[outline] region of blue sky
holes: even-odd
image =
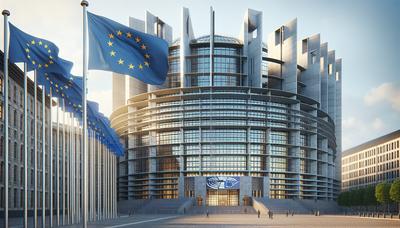
[[[209,7],[213,6],[216,13],[216,33],[235,37],[239,35],[241,23],[246,9],[251,8],[263,12],[264,34],[265,41],[268,34],[282,24],[294,18],[298,17],[298,39],[320,32],[323,43],[328,41],[330,49],[335,49],[337,57],[343,58],[343,148],[348,148],[400,128],[400,59],[398,55],[400,51],[400,1],[392,0],[319,0],[300,0],[296,1],[284,0],[249,0],[245,1],[231,0],[200,1],[186,0],[177,1],[169,0],[124,1],[120,0],[92,0],[88,10],[108,17],[119,22],[127,24],[129,15],[143,20],[146,9],[172,26],[175,39],[180,31],[179,23],[181,6],[189,8],[196,37],[209,33]],[[82,43],[81,39],[82,23],[82,14],[79,0],[43,0],[37,1],[15,0],[1,0],[0,9],[9,9],[11,13],[10,21],[28,33],[54,41],[60,48],[60,55],[74,62],[73,74],[81,75],[82,66]],[[89,97],[100,103],[100,109],[108,115],[111,111],[111,73],[91,71],[89,77]],[[3,22],[0,28],[3,31]],[[3,36],[0,40],[3,44]]]

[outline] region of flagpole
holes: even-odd
[[[88,205],[89,215],[88,221],[91,222],[92,220],[92,212],[93,214],[92,207],[92,177],[92,172],[91,168],[92,164],[92,151],[93,147],[92,146],[92,140],[91,136],[92,134],[91,130],[88,129],[88,167],[89,172],[88,174],[89,178],[88,179],[89,183],[88,189],[89,187],[89,192],[90,192],[88,201],[89,201]]]
[[[83,141],[82,139],[83,145],[83,180],[84,184],[83,189],[83,228],[87,228],[88,214],[88,197],[87,199],[88,193],[88,173],[87,161],[88,163],[87,156],[88,158],[87,149],[87,92],[87,74],[88,64],[87,59],[88,61],[87,44],[87,13],[88,1],[84,0],[80,3],[83,8],[83,100],[82,104],[83,108]]]
[[[28,64],[24,63],[24,227],[27,228],[28,226],[28,119],[27,90],[27,65]]]
[[[9,104],[8,93],[8,54],[9,50],[8,43],[8,35],[9,31],[8,24],[8,17],[11,13],[7,10],[2,10],[2,14],[4,17],[4,74],[4,86],[3,90],[4,98],[4,120],[5,124],[4,131],[4,161],[5,165],[4,166],[4,194],[4,227],[8,227],[8,207],[9,209],[8,200],[8,190],[9,182],[8,184],[9,178],[8,168],[9,152],[9,144],[8,140],[9,136],[8,128],[9,122],[9,115],[8,108]]]
[[[109,193],[110,195],[109,186],[109,166],[110,162],[109,161],[109,157],[108,148],[106,148],[106,180],[106,203],[107,201],[106,208],[106,218],[109,219],[110,217],[110,200]]]
[[[71,143],[72,147],[71,148],[71,159],[70,157],[71,165],[71,221],[73,225],[75,222],[75,156],[76,147],[75,142],[75,120],[73,112],[72,115],[72,136]]]
[[[50,218],[49,223],[50,221],[50,227],[54,226],[53,225],[53,137],[52,118],[52,88],[50,88],[49,95],[50,106],[49,109],[49,127],[48,125],[49,131],[49,143],[50,141],[49,147],[50,156],[49,154],[50,161],[49,166],[49,184],[50,182],[49,189],[49,204],[50,214]]]
[[[91,172],[90,178],[91,182],[91,192],[90,190],[91,196],[91,216],[91,221],[94,221],[94,212],[95,214],[94,199],[95,194],[94,187],[94,133],[92,129],[91,145],[92,149],[91,150],[90,168]]]
[[[56,200],[56,206],[57,204],[56,214],[57,226],[61,225],[60,224],[60,181],[60,140],[59,136],[60,132],[60,127],[59,118],[60,120],[59,114],[60,104],[60,100],[58,97],[57,102],[57,140],[56,138],[57,144],[57,148],[56,152],[57,160],[56,158],[57,163],[56,178],[57,180],[56,185],[57,183],[56,190],[57,197]]]
[[[65,220],[66,212],[65,214],[66,209],[65,205],[66,201],[65,199],[66,187],[66,180],[65,182],[66,174],[66,169],[65,164],[66,160],[65,158],[66,152],[65,133],[66,128],[65,125],[65,110],[66,112],[65,105],[65,101],[63,98],[63,119],[62,123],[63,127],[63,131],[62,148],[62,173],[63,171],[62,180],[62,189],[63,187],[62,194],[62,225],[65,225]]]
[[[100,185],[100,152],[99,154],[100,148],[100,140],[101,139],[97,138],[97,171],[97,212],[96,216],[97,220],[100,220]]]
[[[71,195],[72,189],[72,148],[73,132],[72,134],[73,129],[72,124],[73,116],[73,112],[71,112],[69,116],[69,139],[68,162],[68,206],[68,224],[72,224],[72,193]]]
[[[46,181],[45,176],[46,178],[45,171],[45,167],[46,163],[45,158],[45,141],[46,143],[45,137],[46,139],[45,130],[45,124],[46,120],[45,119],[46,115],[45,114],[45,105],[46,101],[45,92],[45,88],[46,87],[42,86],[42,227],[45,228],[46,224],[45,202],[46,202],[45,192],[46,188],[45,187]]]
[[[105,171],[106,173],[105,160],[105,146],[103,143],[102,148],[102,182],[102,201],[102,219],[105,219],[106,217],[106,180],[105,177],[106,179]]]
[[[38,101],[37,92],[38,88],[37,83],[37,73],[35,69],[34,74],[34,155],[34,206],[34,228],[38,227],[38,190],[37,192],[38,184],[38,155],[38,127],[37,122],[38,108],[38,104],[37,99]]]

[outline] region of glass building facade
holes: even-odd
[[[273,64],[284,65],[283,61],[270,55],[267,44],[260,42],[256,50],[253,45],[257,40],[250,41],[246,38],[236,38],[214,35],[208,35],[196,39],[188,35],[171,42],[169,49],[169,72],[165,84],[159,88],[148,88],[127,96],[125,104],[115,106],[111,118],[112,125],[126,145],[127,154],[119,159],[118,176],[118,200],[125,200],[155,198],[196,198],[202,204],[211,205],[235,205],[245,202],[246,197],[264,197],[278,199],[290,199],[288,198],[331,200],[335,198],[339,188],[339,181],[335,174],[338,156],[337,152],[338,148],[336,136],[336,116],[330,115],[327,108],[322,110],[322,102],[314,99],[305,92],[307,84],[298,80],[294,92],[286,88],[284,71],[278,78],[269,67]],[[239,177],[240,182],[235,189],[209,189],[206,177]],[[294,72],[297,80],[307,70],[298,64]],[[118,82],[120,75],[115,75],[114,86]],[[255,57],[251,52],[260,52]]]

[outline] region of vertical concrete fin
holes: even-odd
[[[288,92],[297,93],[297,18],[278,28],[273,32],[269,34],[267,43],[268,47],[268,56],[284,63],[280,64],[269,64],[268,69],[268,74],[276,77],[281,79],[280,85],[278,85],[276,89],[281,89]]]
[[[190,42],[193,38],[194,40],[194,35],[192,26],[191,19],[188,8],[183,7],[181,13],[181,22],[180,43],[180,76],[181,88],[185,87],[190,86],[189,84],[190,80],[186,81],[185,73],[190,71],[190,69],[185,69],[188,67],[186,63],[186,56],[190,55]]]
[[[148,11],[146,11],[145,16],[145,33],[155,36],[159,37],[165,40],[170,44],[172,43],[172,28],[171,26],[167,24],[158,17],[152,14]],[[162,85],[147,85],[148,89],[148,93],[149,92],[167,87],[166,82]]]
[[[210,86],[213,86],[214,84],[214,75],[213,77],[214,71],[214,45],[215,27],[215,12],[211,6],[210,8],[210,35],[209,33],[210,39],[210,60],[209,58],[210,66],[210,73],[209,77],[210,81]]]
[[[336,51],[332,50],[328,52],[328,113],[331,118],[335,122],[336,96],[336,91],[335,68],[336,64],[335,59],[335,52]]]
[[[298,93],[313,99],[319,102],[321,101],[320,94],[321,88],[320,65],[320,34],[317,34],[298,41],[297,56],[297,64],[301,66],[303,70],[297,69],[298,89]]]
[[[336,59],[335,64],[335,69],[336,91],[336,109],[335,116],[336,114],[335,123],[335,129],[337,148],[335,164],[336,162],[336,178],[340,183],[341,179],[341,164],[342,142],[342,59]]]
[[[321,85],[321,93],[320,95],[321,99],[320,103],[321,105],[321,109],[326,112],[328,112],[328,43],[322,43],[320,49],[320,65]]]
[[[244,69],[248,71],[242,73],[247,74],[247,78],[242,82],[241,81],[242,85],[255,87],[260,88],[262,87],[261,79],[262,57],[263,28],[262,27],[262,12],[251,9],[247,9],[244,18],[239,38],[243,44],[243,51],[244,55],[247,55],[247,61],[244,65]]]

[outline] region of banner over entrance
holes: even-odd
[[[216,189],[239,189],[240,187],[240,177],[219,176],[218,176],[214,176],[210,177],[207,177],[206,181],[207,183],[207,188]]]

